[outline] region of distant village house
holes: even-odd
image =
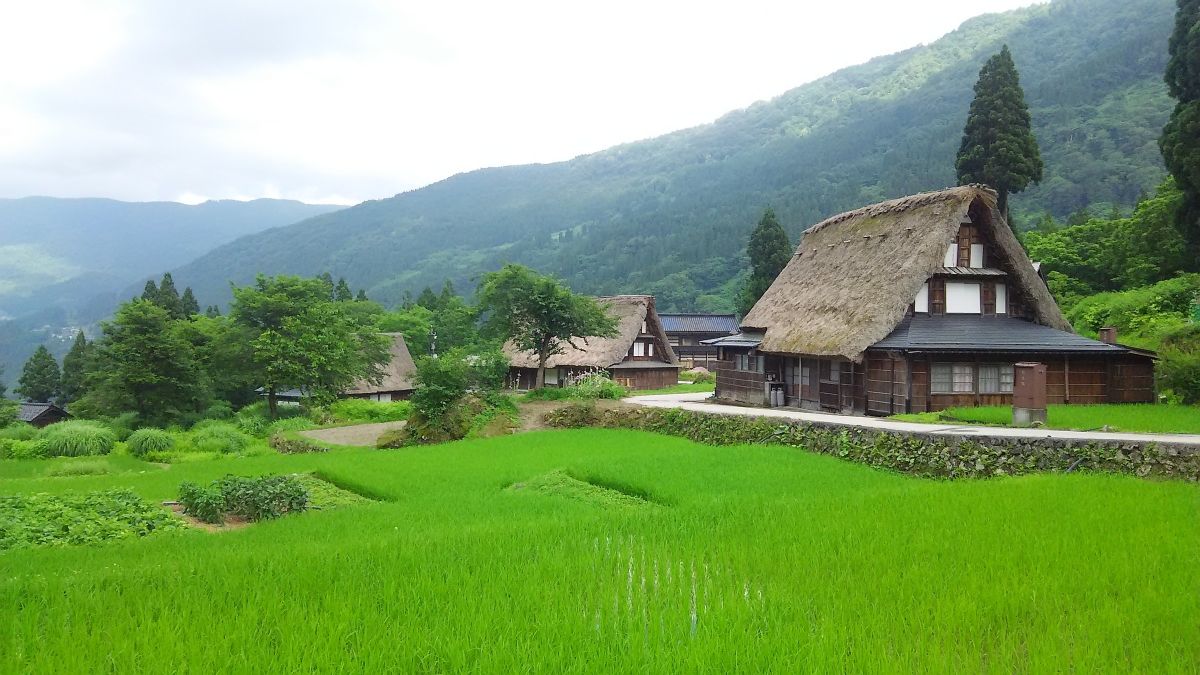
[[[981,186],[966,186],[879,203],[829,218],[807,230],[788,265],[742,321],[739,335],[708,341],[721,350],[715,397],[758,405],[782,405],[849,413],[888,414],[940,410],[950,406],[1011,405],[1015,362],[1035,361],[1046,365],[1048,403],[1153,402],[1153,355],[1119,345],[1111,331],[1099,342],[1074,333],[1015,236],[996,208],[996,193]]]
[[[654,297],[646,295],[622,295],[595,298],[617,321],[617,338],[577,338],[573,340],[577,348],[567,344],[563,353],[549,357],[546,366],[545,384],[550,387],[563,386],[575,378],[597,371],[605,371],[615,381],[630,389],[657,389],[677,384],[680,366],[654,307]],[[504,353],[510,360],[509,387],[517,389],[533,389],[536,383],[538,358],[535,353],[517,350],[511,342],[504,344]]]
[[[701,367],[713,370],[718,359],[718,348],[703,342],[739,333],[739,322],[736,314],[710,314],[688,313],[673,314],[661,313],[659,316],[669,342],[684,368]]]

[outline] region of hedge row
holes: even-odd
[[[792,446],[873,466],[928,477],[954,478],[1025,474],[1029,473],[1086,470],[1200,480],[1200,452],[1153,444],[1098,442],[1085,443],[1053,438],[960,437],[873,430],[830,424],[782,422],[777,419],[700,413],[683,410],[648,408],[623,408],[600,410],[588,405],[572,405],[546,414],[546,425],[563,428],[591,426],[595,427],[633,429],[678,436],[709,445],[771,444]]]

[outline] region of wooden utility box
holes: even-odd
[[[1013,425],[1026,426],[1038,422],[1045,424],[1047,419],[1047,408],[1046,365],[1041,363],[1027,362],[1018,362],[1014,366],[1013,409]]]

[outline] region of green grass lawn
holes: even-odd
[[[651,390],[633,390],[628,393],[631,396],[656,395],[686,393],[707,392],[711,393],[715,391],[715,382],[708,382],[706,383],[681,383],[664,388]]]
[[[698,672],[1193,672],[1200,661],[1200,486],[1107,475],[1047,475],[949,482],[914,479],[780,446],[710,447],[675,438],[614,429],[542,432],[395,451],[349,450],[312,455],[270,455],[191,462],[150,470],[64,478],[28,472],[22,463],[0,462],[0,494],[73,492],[125,487],[152,501],[174,498],[180,481],[206,482],[230,472],[246,475],[308,471],[382,501],[284,517],[232,532],[169,532],[92,547],[0,552],[0,672]]]
[[[1108,425],[1110,431],[1200,434],[1200,406],[1153,404],[1099,404],[1095,405],[1049,405],[1047,411],[1047,428],[1078,430],[1099,430]],[[900,414],[891,417],[899,420],[930,423],[961,423],[1011,426],[1012,408],[1007,406],[985,406],[973,408],[953,408],[935,413]]]

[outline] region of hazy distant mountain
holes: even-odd
[[[17,317],[54,306],[86,322],[107,315],[117,294],[148,275],[159,275],[236,238],[342,208],[283,200],[215,201],[193,206],[170,202],[131,203],[105,199],[67,199],[42,197],[0,200],[0,316]]]
[[[511,259],[560,275],[578,290],[594,292],[650,292],[659,295],[660,309],[727,309],[747,234],[768,204],[774,207],[793,238],[808,225],[837,212],[879,200],[954,184],[953,161],[980,65],[1006,42],[1011,47],[1027,94],[1046,167],[1044,184],[1013,198],[1018,215],[1045,210],[1061,217],[1086,205],[1107,202],[1129,205],[1165,175],[1155,141],[1172,105],[1161,80],[1175,5],[1169,0],[1061,0],[1048,4],[973,19],[938,41],[852,67],[724,117],[714,123],[558,163],[487,169],[461,174],[429,186],[241,239],[180,268],[176,280],[194,286],[202,298],[228,297],[228,280],[247,283],[256,272],[313,274],[328,270],[386,303],[450,277],[461,288],[479,274]]]

